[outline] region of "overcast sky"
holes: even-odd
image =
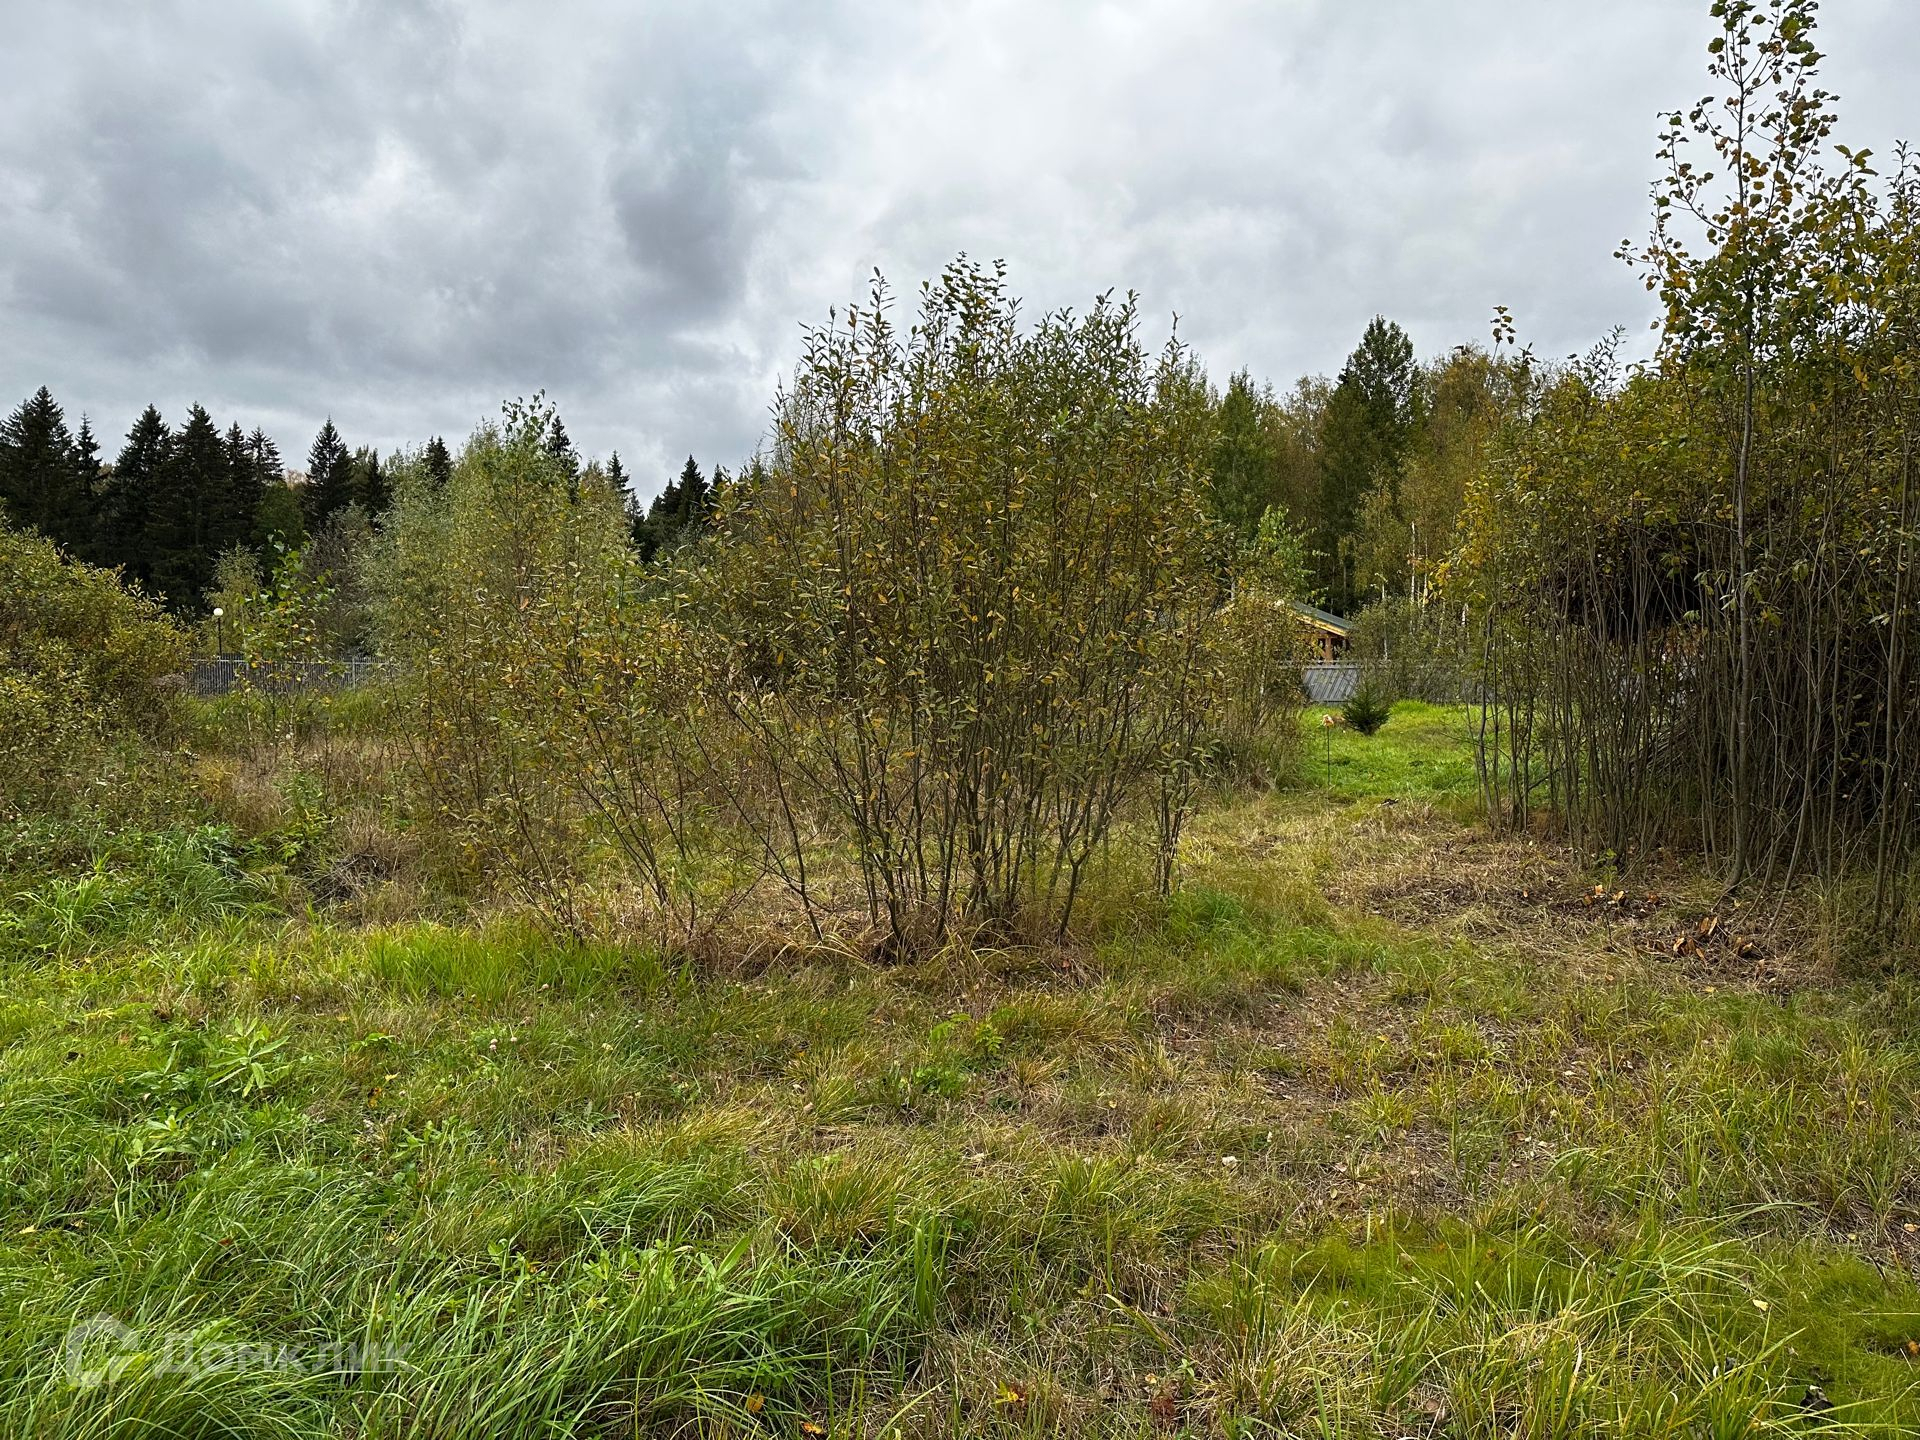
[[[907,294],[957,252],[1004,260],[1029,309],[1080,304],[1105,287],[1137,288],[1160,333],[1173,312],[1217,380],[1243,365],[1284,385],[1303,372],[1334,371],[1376,311],[1406,324],[1422,354],[1486,336],[1489,312],[1503,302],[1543,354],[1583,348],[1614,323],[1645,326],[1648,300],[1611,249],[1644,229],[1658,111],[1702,94],[1706,0],[1340,0],[774,4],[98,3],[0,1],[0,402],[48,383],[74,419],[88,411],[110,454],[148,400],[176,419],[196,399],[221,420],[264,425],[296,465],[328,413],[352,445],[462,436],[507,397],[545,387],[588,454],[618,449],[648,493],[687,452],[731,465],[754,450],[800,332],[881,268]],[[1915,125],[1920,6],[1910,0],[1828,0],[1820,35],[1846,138],[1884,153]]]

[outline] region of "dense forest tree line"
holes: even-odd
[[[115,458],[106,461],[87,417],[74,429],[49,389],[43,386],[0,423],[0,521],[50,538],[67,556],[114,570],[180,615],[205,610],[213,593],[232,582],[221,577],[223,556],[252,556],[257,568],[320,537],[335,551],[378,522],[393,503],[395,466],[417,461],[428,483],[442,490],[453,476],[454,456],[443,438],[435,436],[415,454],[384,457],[372,447],[351,448],[328,417],[309,447],[304,472],[289,469],[275,441],[259,428],[219,427],[207,409],[196,404],[176,427],[151,405],[135,420]],[[706,525],[730,479],[722,468],[709,481],[693,456],[649,506],[638,502],[617,451],[605,465],[582,460],[557,413],[543,444],[574,486],[601,485],[621,501],[635,548],[648,560]]]
[[[1243,369],[1210,395],[1212,504],[1231,530],[1250,544],[1268,513],[1298,538],[1309,563],[1315,600],[1352,615],[1371,600],[1424,597],[1449,549],[1468,482],[1496,423],[1523,395],[1532,362],[1467,345],[1422,362],[1401,326],[1375,316],[1336,377],[1304,376],[1283,392]],[[17,408],[0,431],[0,516],[50,537],[71,555],[121,571],[181,614],[202,607],[221,554],[239,547],[264,560],[317,534],[351,505],[372,521],[391,505],[396,457],[348,445],[329,417],[311,443],[303,472],[290,475],[274,442],[259,429],[220,428],[199,405],[173,427],[151,406],[136,420],[116,458],[104,461],[87,419],[73,433],[52,394],[43,388]],[[545,445],[574,483],[603,483],[624,500],[632,545],[649,561],[708,528],[733,477],[717,466],[709,477],[692,455],[650,502],[641,500],[617,451],[603,463],[583,460],[557,414]],[[444,486],[454,467],[451,450],[436,436],[418,454],[437,484]],[[765,461],[756,457],[741,472],[757,474]]]
[[[43,386],[0,425],[0,511],[11,524],[40,532],[73,557],[112,568],[180,613],[199,606],[222,554],[238,549],[261,553],[295,546],[349,502],[383,506],[378,455],[368,450],[349,456],[330,421],[316,440],[312,457],[315,483],[292,484],[276,442],[261,429],[232,424],[223,431],[204,407],[193,404],[181,424],[173,426],[151,405],[136,419],[116,457],[106,464],[87,418],[75,432],[51,392]]]
[[[1270,512],[1303,540],[1317,600],[1347,614],[1380,597],[1422,597],[1448,550],[1467,483],[1494,423],[1522,390],[1528,363],[1466,346],[1423,364],[1402,327],[1376,316],[1336,377],[1304,377],[1283,394],[1242,369],[1210,397],[1212,501],[1220,518],[1249,544]],[[203,607],[222,554],[243,549],[264,561],[319,534],[350,507],[375,522],[392,502],[394,466],[404,458],[349,446],[329,417],[308,448],[304,472],[290,474],[274,441],[258,428],[220,427],[197,405],[174,427],[151,405],[138,417],[116,457],[105,462],[87,419],[72,431],[61,407],[44,387],[17,408],[0,431],[0,511],[10,523],[41,532],[77,558],[117,569],[182,615]],[[693,456],[650,502],[640,501],[617,451],[605,463],[583,460],[557,414],[544,444],[573,484],[602,484],[624,501],[632,545],[647,561],[707,529],[734,477],[716,466],[710,478]],[[454,456],[438,436],[417,454],[438,486],[451,476]],[[741,473],[751,479],[765,462],[756,459]]]

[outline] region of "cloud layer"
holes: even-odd
[[[958,252],[1003,258],[1031,308],[1079,304],[1108,287],[1139,289],[1149,315],[1174,315],[1217,377],[1243,365],[1279,381],[1336,367],[1372,314],[1406,323],[1423,352],[1485,336],[1488,313],[1504,302],[1546,354],[1584,347],[1613,324],[1644,325],[1647,299],[1610,249],[1643,229],[1657,112],[1703,92],[1704,2],[1629,0],[1603,6],[1401,0],[1137,0],[1124,4],[670,4],[466,5],[369,2],[11,6],[0,70],[0,405],[44,383],[113,442],[148,400],[177,416],[190,401],[274,433],[293,459],[329,413],[351,442],[390,446],[465,432],[508,396],[545,387],[584,450],[620,450],[648,491],[687,450],[729,464],[753,451],[801,327],[858,293],[877,266],[907,292]],[[1920,12],[1899,0],[1833,3],[1821,34],[1847,137],[1885,153],[1907,120],[1901,101],[1920,42]]]

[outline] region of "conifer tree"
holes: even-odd
[[[676,533],[682,505],[680,482],[676,479],[669,481],[642,514],[637,505],[632,513],[635,547],[644,561],[651,561]]]
[[[689,456],[677,479],[669,483],[648,509],[645,519],[635,525],[635,542],[644,560],[650,558],[707,523],[714,507],[714,492],[693,456]],[[724,476],[724,471],[716,471],[716,476]]]
[[[679,477],[679,502],[676,514],[676,529],[681,530],[703,523],[710,509],[710,487],[691,453]]]
[[[229,472],[230,500],[229,516],[219,547],[221,551],[237,546],[251,548],[258,544],[258,513],[264,489],[250,440],[236,421],[227,432],[224,444]]]
[[[60,407],[44,385],[15,410],[0,428],[0,511],[11,524],[36,530],[73,555],[90,547],[94,525],[94,490],[75,453],[75,443]]]
[[[275,441],[257,426],[246,439],[255,496],[251,532],[253,543],[264,559],[276,541],[290,548],[296,545],[304,532],[297,498],[287,484],[284,463]]]
[[[354,500],[352,458],[329,416],[315,438],[308,457],[308,480],[302,496],[305,525],[309,534],[317,533],[327,520]]]
[[[654,500],[649,511],[649,520],[657,520],[664,524],[675,524],[682,513],[681,486],[677,478],[668,483]]]
[[[152,582],[170,608],[178,612],[195,610],[212,578],[217,555],[231,544],[234,510],[230,462],[223,438],[207,411],[197,403],[190,408],[187,421],[175,435],[160,470],[156,499],[150,514]]]
[[[99,454],[99,443],[91,429],[89,418],[84,413],[74,441],[73,457],[77,483],[86,500],[86,534],[83,542],[78,543],[79,550],[89,562],[96,563],[100,560],[100,526],[104,479]]]
[[[425,468],[430,485],[436,492],[443,491],[452,478],[453,464],[448,448],[443,438],[435,436],[427,443],[424,453]]]
[[[568,435],[559,415],[554,413],[546,442],[547,451],[565,470],[570,478],[577,479],[580,469],[579,456]]]
[[[266,431],[253,425],[253,432],[246,440],[248,458],[253,468],[253,489],[257,496],[253,502],[253,539],[264,555],[277,536],[285,543],[297,543],[300,532],[300,502],[286,483],[286,461],[280,460],[280,449]],[[294,514],[286,513],[287,499],[292,499]],[[285,540],[289,533],[297,540]],[[288,528],[288,520],[293,520],[292,528]]]
[[[171,431],[155,406],[149,405],[133,424],[104,487],[96,547],[105,564],[121,567],[129,579],[151,590],[154,586],[154,539],[151,522],[160,502],[162,475],[172,443]]]
[[[284,481],[284,465],[276,443],[257,426],[248,437],[248,446],[259,487],[263,492],[274,483]]]
[[[378,450],[363,446],[354,456],[352,463],[352,498],[371,519],[385,513],[391,502],[391,486],[389,478],[383,469]]]
[[[1323,421],[1321,443],[1323,550],[1330,568],[1323,577],[1331,605],[1350,610],[1358,600],[1350,561],[1363,498],[1380,485],[1391,491],[1417,426],[1415,371],[1411,341],[1399,326],[1376,316],[1342,370]]]

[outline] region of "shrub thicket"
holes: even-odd
[[[409,709],[403,729],[414,798],[424,819],[456,858],[569,924],[578,923],[574,896],[587,835],[576,746],[582,738],[575,711],[594,691],[578,683],[579,656],[600,652],[607,628],[620,625],[619,610],[634,563],[626,548],[623,513],[608,491],[581,486],[545,445],[551,413],[539,402],[509,405],[501,423],[477,431],[444,484],[433,484],[420,466],[395,471],[396,497],[376,556],[370,563],[382,648],[401,674]]]
[[[1432,599],[1422,601],[1390,596],[1368,605],[1354,617],[1346,659],[1360,665],[1389,696],[1446,704],[1460,703],[1465,694],[1467,636],[1461,625],[1460,608]]]
[[[0,527],[0,813],[53,809],[85,792],[106,793],[128,750],[158,735],[169,720],[171,699],[163,680],[179,672],[186,654],[185,637],[154,602],[123,589],[114,573],[65,559],[49,540]]]
[[[1155,359],[1139,343],[1134,305],[1102,299],[1086,316],[1052,315],[1023,330],[998,273],[961,264],[926,291],[919,323],[903,336],[889,324],[885,296],[811,335],[768,456],[730,487],[711,533],[646,566],[624,541],[616,497],[558,463],[544,444],[545,409],[520,406],[476,437],[444,486],[416,485],[403,465],[378,565],[383,640],[413,698],[414,783],[425,812],[460,854],[570,925],[583,924],[582,889],[609,857],[636,877],[651,911],[689,939],[766,876],[796,899],[817,936],[855,920],[887,954],[940,943],[954,926],[1059,934],[1116,832],[1137,838],[1165,890],[1186,819],[1223,741],[1290,729],[1294,625],[1271,578],[1250,583],[1237,604],[1225,532],[1207,513],[1204,472],[1212,422],[1204,382],[1177,344]]]
[[[779,407],[776,450],[766,476],[736,495],[703,580],[701,613],[723,633],[724,705],[777,795],[825,807],[851,840],[869,918],[892,942],[939,936],[952,918],[1003,926],[1030,909],[1063,927],[1094,858],[1120,813],[1146,800],[1164,881],[1195,784],[1205,708],[1220,679],[1210,626],[1223,601],[1220,530],[1206,517],[1202,480],[1210,438],[1206,390],[1178,346],[1153,360],[1138,342],[1135,306],[1101,299],[1086,316],[1048,315],[1024,332],[998,273],[958,264],[925,291],[918,323],[904,335],[890,323],[886,293],[810,336],[796,382]],[[779,807],[765,839],[812,905],[804,836]]]
[[[1470,497],[1455,583],[1476,614],[1488,707],[1482,770],[1495,815],[1516,821],[1545,808],[1584,846],[1630,860],[1667,843],[1707,854],[1731,881],[1787,882],[1811,872],[1858,891],[1859,909],[1878,932],[1915,924],[1920,833],[1920,671],[1912,577],[1920,536],[1920,496],[1912,475],[1920,392],[1920,178],[1904,157],[1884,179],[1842,146],[1837,170],[1822,160],[1832,122],[1827,95],[1815,88],[1810,5],[1724,6],[1710,70],[1725,94],[1671,120],[1652,242],[1639,257],[1668,311],[1659,356],[1649,368],[1622,375],[1606,345],[1585,361],[1545,376]],[[1705,165],[1686,157],[1700,139],[1717,152]]]

